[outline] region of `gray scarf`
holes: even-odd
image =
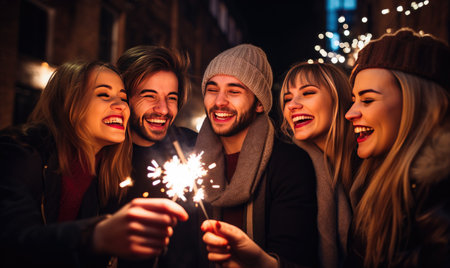
[[[216,167],[208,171],[208,178],[205,183],[206,201],[217,207],[230,207],[239,205],[248,202],[261,180],[262,175],[271,156],[274,139],[274,128],[269,118],[266,114],[260,114],[250,126],[248,132],[241,149],[237,166],[231,182],[228,185],[225,175],[225,158],[222,144],[219,138],[214,132],[208,118],[206,118],[198,135],[197,142],[195,148],[197,152],[203,151],[202,161],[207,164],[216,163]],[[209,180],[213,180],[213,184],[219,185],[221,188],[213,188],[209,185]]]

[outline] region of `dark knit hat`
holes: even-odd
[[[359,71],[369,68],[382,68],[396,70],[415,75],[436,82],[448,91],[450,87],[449,73],[450,67],[450,51],[448,45],[430,35],[421,35],[408,28],[403,28],[392,34],[386,34],[377,39],[370,42],[358,53],[358,58],[352,72],[350,79],[351,84],[354,84],[355,77]]]
[[[272,69],[263,50],[260,48],[250,44],[242,44],[224,51],[214,58],[209,64],[204,74],[201,87],[203,95],[205,94],[206,84],[213,76],[222,74],[223,75],[230,75],[235,77],[251,90],[262,105],[266,114],[270,111],[272,104],[272,98],[271,89],[273,81]]]

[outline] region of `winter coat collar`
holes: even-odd
[[[450,173],[450,127],[446,127],[434,132],[433,136],[426,141],[413,161],[410,172],[412,180],[421,184],[434,184],[448,177]]]

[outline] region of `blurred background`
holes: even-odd
[[[402,27],[406,27],[432,34],[449,43],[450,29],[448,0],[405,1],[397,0],[334,0],[294,1],[280,0],[274,1],[258,0],[0,0],[0,129],[25,122],[52,72],[59,65],[67,61],[79,59],[93,60],[98,59],[114,63],[125,50],[136,45],[160,45],[181,50],[190,54],[192,65],[190,71],[193,84],[190,100],[179,113],[175,124],[197,130],[204,117],[204,113],[200,87],[203,72],[211,59],[223,50],[241,43],[251,43],[261,47],[267,54],[274,72],[274,94],[275,104],[283,75],[292,64],[301,61],[316,61],[336,64],[349,73],[359,50],[369,41],[387,32],[393,32]],[[279,108],[275,105],[274,111]]]

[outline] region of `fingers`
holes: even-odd
[[[209,261],[216,262],[220,262],[225,261],[231,258],[231,254],[227,254],[213,253],[208,253],[208,257]]]
[[[179,205],[173,201],[165,198],[135,198],[131,203],[132,206],[138,206],[150,211],[167,214],[176,218],[182,221],[186,221],[188,219],[188,215],[186,211]]]
[[[216,246],[221,247],[219,246],[224,246],[228,245],[228,240],[215,234],[210,232],[206,232],[203,236],[203,241],[208,245]]]
[[[225,222],[213,220],[207,220],[203,222],[201,227],[202,231],[207,232],[211,232],[217,235],[218,236],[225,238],[228,242],[229,243],[233,245],[238,243],[241,242],[247,238],[246,234],[239,228],[233,225],[229,224]]]
[[[129,232],[132,234],[143,236],[152,237],[158,238],[171,237],[173,233],[173,229],[171,226],[161,225],[152,225],[144,224],[140,222],[136,221],[134,221],[129,223]]]
[[[177,222],[173,219],[177,219],[168,214],[162,213],[156,211],[148,210],[139,206],[131,206],[127,212],[127,216],[128,220],[133,221],[137,221],[145,225],[160,226],[161,228],[167,226],[172,226]]]

